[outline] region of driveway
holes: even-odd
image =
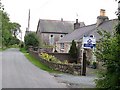
[[[2,84],[2,88],[66,88],[66,84],[61,82],[58,82],[53,75],[52,75],[47,72],[40,69],[35,66],[30,62],[29,62],[23,54],[17,49],[12,48],[10,49],[9,49],[5,51],[1,54],[0,52],[1,57],[2,55],[2,60],[1,59],[0,61],[2,61]]]
[[[86,76],[76,76],[68,74],[54,74],[56,73],[52,74],[50,74],[54,76],[59,83],[66,83],[67,87],[70,88],[95,88],[95,84],[94,80],[97,78],[95,74],[96,70],[95,69],[87,68],[87,72]]]

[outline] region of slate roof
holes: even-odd
[[[38,23],[37,32],[39,31],[43,33],[49,33],[47,32],[58,33],[67,33],[65,34],[70,33],[74,31],[74,22],[72,21],[66,21],[56,20],[52,20],[40,19]],[[83,26],[86,25],[82,22],[80,23],[82,27]]]
[[[110,20],[105,22],[98,27],[93,31],[88,33],[88,35],[94,35],[95,36],[97,41],[100,39],[100,35],[96,32],[99,30],[104,30],[110,32],[112,35],[114,30],[115,30],[115,26],[118,24],[118,20],[116,19],[112,19],[114,20]]]
[[[112,19],[114,20],[110,20],[106,21],[97,27],[96,28],[96,24],[94,24],[82,27],[78,29],[77,29],[71,33],[66,35],[67,36],[65,36],[59,41],[58,42],[58,43],[71,42],[73,41],[71,40],[80,41],[84,35],[86,36],[90,35],[94,35],[95,36],[97,41],[101,38],[100,37],[98,33],[96,32],[99,30],[104,30],[108,31],[112,33],[114,29],[114,28],[117,24],[117,19]]]

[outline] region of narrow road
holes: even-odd
[[[1,54],[0,54],[2,57],[2,88],[64,88],[67,86],[63,83],[58,83],[58,81],[54,78],[55,77],[51,75],[47,72],[40,69],[35,66],[30,62],[29,62],[23,54],[17,49],[12,48],[10,49],[9,49],[5,51]]]
[[[2,52],[0,50],[0,90],[2,89]]]

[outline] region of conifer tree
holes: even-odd
[[[69,51],[70,56],[75,59],[76,64],[77,63],[78,51],[77,46],[76,48],[76,43],[73,39],[72,44]]]

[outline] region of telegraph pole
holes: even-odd
[[[28,32],[30,28],[30,10],[29,8],[28,20]]]

